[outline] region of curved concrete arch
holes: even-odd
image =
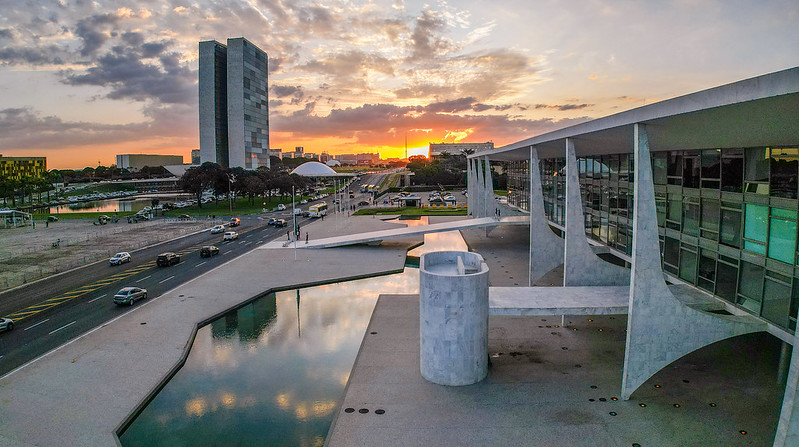
[[[748,333],[766,330],[766,324],[750,316],[740,316],[712,314],[683,303],[671,292],[665,282],[661,266],[653,182],[648,138],[642,125],[636,124],[634,130],[635,164],[632,273],[630,284],[630,295],[621,397],[626,400],[639,387],[654,374],[669,364],[689,353],[720,340]]]
[[[609,286],[628,285],[630,281],[630,272],[627,268],[604,261],[595,254],[588,243],[585,233],[585,220],[579,182],[579,172],[575,154],[574,141],[570,138],[566,138],[566,216],[565,223],[564,286],[598,286],[605,285]]]

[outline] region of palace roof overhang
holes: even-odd
[[[752,78],[655,103],[536,136],[489,151],[482,151],[469,157],[489,156],[490,160],[528,160],[530,146],[535,146],[541,159],[564,156],[566,138],[573,138],[577,156],[597,155],[632,152],[633,140],[633,125],[637,123],[646,124],[651,151],[658,151],[792,145],[799,145],[799,66],[788,69]]]

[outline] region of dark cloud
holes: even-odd
[[[92,85],[108,87],[112,90],[106,96],[111,99],[132,99],[138,101],[153,99],[165,104],[174,103],[188,104],[196,101],[196,72],[191,70],[187,65],[181,64],[178,53],[165,53],[160,56],[157,63],[142,63],[143,56],[137,49],[114,47],[112,52],[107,53],[97,59],[96,65],[80,73],[69,71],[62,73],[64,83],[70,85]]]
[[[595,104],[588,104],[582,103],[584,104],[536,104],[534,109],[555,109],[561,111],[578,110],[588,108]]]
[[[9,39],[13,40],[14,36],[12,31],[9,27],[5,29],[0,29],[0,38],[5,39]]]
[[[76,25],[74,32],[77,36],[81,38],[83,45],[80,51],[81,56],[87,56],[92,55],[108,40],[108,36],[104,32],[108,25],[113,25],[120,19],[116,16],[111,14],[95,15],[79,20]]]
[[[30,64],[33,65],[47,65],[51,64],[58,65],[65,63],[59,54],[63,54],[64,49],[54,45],[41,47],[0,47],[0,64],[5,65]]]
[[[440,102],[432,103],[425,107],[426,111],[435,113],[439,112],[454,113],[472,109],[476,101],[474,97],[466,97],[453,100]]]
[[[290,97],[289,103],[293,105],[299,104],[303,99],[305,95],[301,86],[294,86],[272,85],[270,88],[274,95],[279,98],[283,98]],[[284,100],[279,102],[283,104]]]
[[[434,11],[427,10],[422,12],[420,16],[416,18],[410,39],[411,59],[416,60],[426,60],[433,59],[452,47],[452,43],[441,35],[446,28],[446,20]]]

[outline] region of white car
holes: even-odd
[[[112,256],[109,260],[110,265],[120,265],[131,261],[131,255],[127,252],[120,252]]]
[[[308,200],[304,199],[300,201],[300,204],[303,205],[308,203]]]
[[[13,329],[14,325],[14,321],[8,318],[0,317],[0,331],[10,331]]]
[[[277,210],[280,211],[284,211],[286,210],[286,206],[282,203],[278,205]]]
[[[233,231],[224,232],[223,241],[231,241],[237,239],[238,239],[239,234],[237,232]]]
[[[225,229],[224,225],[217,225],[213,227],[210,229],[211,234],[217,234],[222,233],[226,230]]]

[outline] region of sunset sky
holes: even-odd
[[[351,153],[379,151],[383,158],[403,155],[406,134],[411,155],[425,152],[428,142],[493,142],[498,146],[569,125],[672,97],[799,65],[799,3],[795,0],[756,1],[714,0],[638,1],[561,0],[435,1],[253,0],[133,1],[40,0],[5,2],[0,10],[0,153],[7,156],[47,156],[49,169],[110,165],[118,153],[180,153],[188,163],[190,150],[198,147],[198,41],[244,36],[269,54],[270,146],[287,150],[300,145],[308,152]]]

